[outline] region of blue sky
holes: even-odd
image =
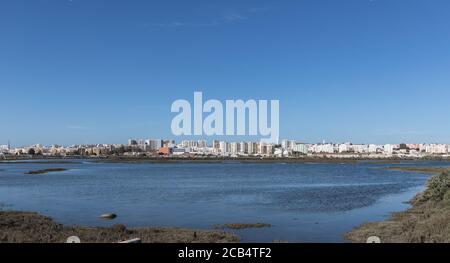
[[[9,138],[14,145],[41,144],[106,143],[126,143],[127,138],[172,138],[170,123],[175,114],[170,112],[171,103],[177,99],[192,99],[193,91],[203,91],[205,99],[280,99],[280,137],[309,142],[327,141],[365,143],[436,142],[450,143],[450,122],[446,119],[450,112],[450,2],[446,0],[371,0],[211,1],[27,0],[2,0],[0,4],[0,85],[2,112],[0,116],[0,144],[6,144]]]

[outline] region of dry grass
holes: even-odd
[[[430,179],[426,190],[418,195],[413,200],[413,207],[407,211],[393,214],[392,218],[387,221],[368,223],[358,227],[346,234],[346,238],[350,241],[355,242],[366,242],[367,238],[371,236],[377,236],[381,238],[382,242],[391,243],[446,243],[450,242],[450,174],[445,172]]]
[[[239,237],[235,235],[221,231],[207,230],[193,230],[177,228],[132,228],[128,229],[123,225],[115,225],[111,227],[88,227],[74,226],[68,227],[55,223],[51,218],[40,215],[36,213],[26,212],[0,211],[0,243],[64,243],[69,236],[78,236],[83,243],[112,243],[135,238],[140,238],[145,243],[216,243],[239,242]]]

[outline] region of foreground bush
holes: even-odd
[[[450,243],[450,175],[447,171],[441,174],[433,177],[428,181],[426,190],[415,197],[412,202],[413,207],[405,212],[395,213],[388,221],[368,223],[358,227],[346,234],[346,238],[353,242],[366,242],[367,238],[371,236],[379,236],[383,242],[420,243]]]
[[[439,202],[447,198],[450,198],[450,173],[446,172],[439,175],[431,177],[427,184],[427,189],[422,193],[417,196],[413,201],[414,204],[422,204],[429,201],[434,202]]]

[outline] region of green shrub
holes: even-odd
[[[450,186],[450,173],[446,172],[439,175],[431,177],[428,182],[427,188],[418,198],[417,203],[423,203],[428,201],[439,202],[445,199],[450,199],[450,192],[449,194]]]
[[[450,202],[450,190],[448,190],[444,195],[443,200],[446,201]]]

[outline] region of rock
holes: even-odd
[[[141,239],[139,238],[135,238],[133,239],[122,241],[118,242],[120,243],[142,243]]]
[[[99,216],[99,217],[103,219],[107,219],[109,220],[113,219],[117,217],[117,215],[113,213],[105,213],[107,214],[103,214]]]

